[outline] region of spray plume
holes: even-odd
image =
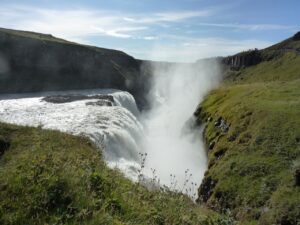
[[[144,146],[144,151],[148,153],[146,168],[155,168],[161,183],[168,186],[172,186],[176,190],[184,189],[183,192],[190,192],[187,190],[194,189],[193,184],[201,182],[207,163],[206,153],[202,139],[202,132],[201,128],[196,128],[190,125],[195,124],[193,114],[199,104],[207,92],[216,86],[220,78],[220,73],[218,63],[214,60],[203,60],[193,64],[167,63],[151,63],[151,69],[153,78],[151,90],[149,94],[149,99],[151,106],[151,110],[144,114],[142,119],[146,130],[145,138],[143,142]],[[174,179],[178,185],[174,187]]]

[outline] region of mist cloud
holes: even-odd
[[[206,153],[202,138],[202,131],[200,127],[194,129],[188,125],[193,123],[193,114],[196,108],[207,92],[216,86],[220,79],[220,72],[218,63],[214,60],[190,64],[165,64],[153,63],[150,65],[153,75],[153,85],[149,97],[151,104],[151,109],[148,113],[144,115],[143,122],[146,129],[146,133],[144,142],[144,151],[148,153],[146,165],[147,168],[154,168],[162,184],[170,185],[170,174],[175,174],[178,184],[177,188],[181,189],[186,178],[185,170],[189,169],[188,173],[192,175],[190,182],[196,183],[200,184],[204,173],[206,169]]]

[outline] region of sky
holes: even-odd
[[[300,30],[300,0],[294,0],[155,0],[64,0],[0,0],[0,27],[46,33],[72,41],[101,47],[121,50],[136,58],[143,59],[184,62],[192,62],[202,58],[231,55],[241,51],[256,48],[263,48],[278,42],[291,36]]]

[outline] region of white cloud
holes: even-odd
[[[140,16],[125,18],[128,22],[138,23],[149,24],[165,22],[177,22],[182,21],[193,18],[200,17],[208,17],[212,15],[214,13],[210,10],[205,10],[201,11],[184,11],[166,12],[154,13],[154,14],[146,16]]]
[[[173,44],[171,41],[170,44],[164,45],[159,44],[155,45],[151,52],[141,53],[140,58],[150,59],[160,61],[192,62],[202,58],[206,58],[210,57],[231,55],[242,51],[257,48],[265,48],[273,43],[263,41],[255,40],[234,40],[230,39],[210,38],[198,38],[175,37],[178,43],[179,44]],[[170,35],[169,38],[173,38]]]
[[[300,27],[298,26],[283,25],[275,24],[248,24],[230,23],[200,23],[197,25],[203,26],[218,27],[225,28],[240,29],[253,30],[251,31],[262,30],[292,30],[299,29]]]
[[[124,17],[123,20],[129,22],[135,22],[135,19],[127,17]]]
[[[160,19],[162,21],[178,21],[187,19],[197,17],[207,17],[212,15],[213,14],[212,11],[206,10],[202,10],[204,11],[190,11],[172,12],[158,13],[156,14],[159,20]]]
[[[158,38],[159,37],[151,36],[146,36],[142,38],[145,40],[157,40]]]
[[[149,28],[145,27],[126,27],[111,29],[104,30],[104,29],[97,27],[93,27],[93,29],[99,31],[99,33],[104,34],[108,36],[111,36],[121,38],[132,38],[134,37],[130,34],[129,33],[131,32],[145,30]]]
[[[195,18],[207,18],[212,16],[216,12],[207,10],[197,11],[186,11],[162,12],[142,15],[140,14],[131,14],[114,11],[88,10],[68,9],[70,10],[55,10],[22,6],[0,6],[0,27],[6,27],[14,29],[29,30],[44,33],[49,33],[73,41],[89,44],[97,44],[96,42],[89,43],[90,37],[97,36],[108,36],[123,39],[131,39],[139,41],[144,41],[142,45],[136,45],[133,50],[128,47],[127,52],[139,58],[158,60],[179,61],[194,61],[200,58],[213,56],[234,54],[240,51],[252,48],[263,48],[273,43],[256,40],[238,40],[211,38],[190,38],[191,35],[184,31],[189,28],[187,23],[185,28],[175,23],[186,22],[190,19]],[[262,30],[269,29],[271,30],[291,28],[293,26],[287,26],[267,24],[248,25],[244,24],[198,23],[201,26],[211,26],[225,28],[255,30]],[[178,33],[186,33],[187,36],[170,35],[163,35],[172,29],[177,26],[183,28],[182,32],[176,31]],[[119,48],[124,46],[115,46],[113,40],[111,45],[102,47]],[[160,32],[155,25],[159,25],[163,32]],[[154,45],[153,51],[148,50]],[[133,43],[128,41],[128,46]]]
[[[72,9],[66,10],[55,10],[22,6],[6,6],[0,9],[0,18],[1,16],[0,26],[24,30],[30,30],[45,33],[50,33],[57,36],[72,40],[83,40],[87,37],[97,35],[102,35],[120,38],[135,38],[147,40],[155,40],[154,35],[147,35],[143,38],[138,38],[145,35],[141,32],[148,29],[148,25],[155,25],[153,24],[176,22],[195,17],[203,17],[212,14],[208,11],[187,11],[165,12],[142,15],[137,14],[131,15],[115,11],[85,10]]]
[[[50,33],[57,36],[72,40],[84,39],[89,36],[102,35],[124,38],[131,38],[137,32],[148,28],[144,26],[138,26],[126,23],[123,21],[121,16],[116,13],[113,15],[109,12],[90,10],[54,10],[35,8],[30,8],[21,6],[23,7],[11,7],[6,10],[0,10],[0,18],[1,16],[0,26],[24,30],[30,30],[45,33]]]

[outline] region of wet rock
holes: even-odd
[[[210,122],[214,119],[212,117],[208,117],[207,122]]]
[[[221,117],[220,117],[215,121],[214,125],[215,127],[221,129],[223,133],[224,132],[227,133],[229,129],[230,125],[230,124],[225,121],[226,120]]]
[[[220,149],[214,153],[214,157],[215,156],[217,160],[221,158],[223,155],[224,157],[224,155],[227,150],[227,148],[224,148]]]
[[[195,116],[201,115],[200,114],[202,110],[202,107],[198,107],[196,111],[194,113]]]
[[[222,120],[220,127],[223,132],[227,133],[229,129],[229,124],[227,124],[225,120]]]
[[[219,127],[221,125],[221,121],[224,119],[221,117],[220,117],[215,121],[214,125],[215,127]]]
[[[209,146],[209,150],[212,150],[213,149],[215,145],[215,141],[211,141],[213,142],[210,142]]]
[[[57,104],[66,103],[83,100],[94,99],[104,100],[114,103],[114,99],[113,96],[109,95],[95,95],[91,96],[85,95],[75,94],[71,94],[69,95],[58,95],[48,96],[43,98],[42,101],[47,101],[45,102],[53,103]]]
[[[113,106],[113,103],[109,101],[105,100],[98,100],[100,101],[92,102],[87,102],[86,105],[89,106]]]
[[[0,157],[8,150],[10,146],[10,142],[6,140],[2,137],[0,137]]]
[[[202,202],[203,203],[207,202],[210,197],[213,193],[213,190],[217,183],[217,181],[215,180],[210,176],[204,178],[201,185],[200,184],[199,193],[199,198],[197,200],[198,202]]]

